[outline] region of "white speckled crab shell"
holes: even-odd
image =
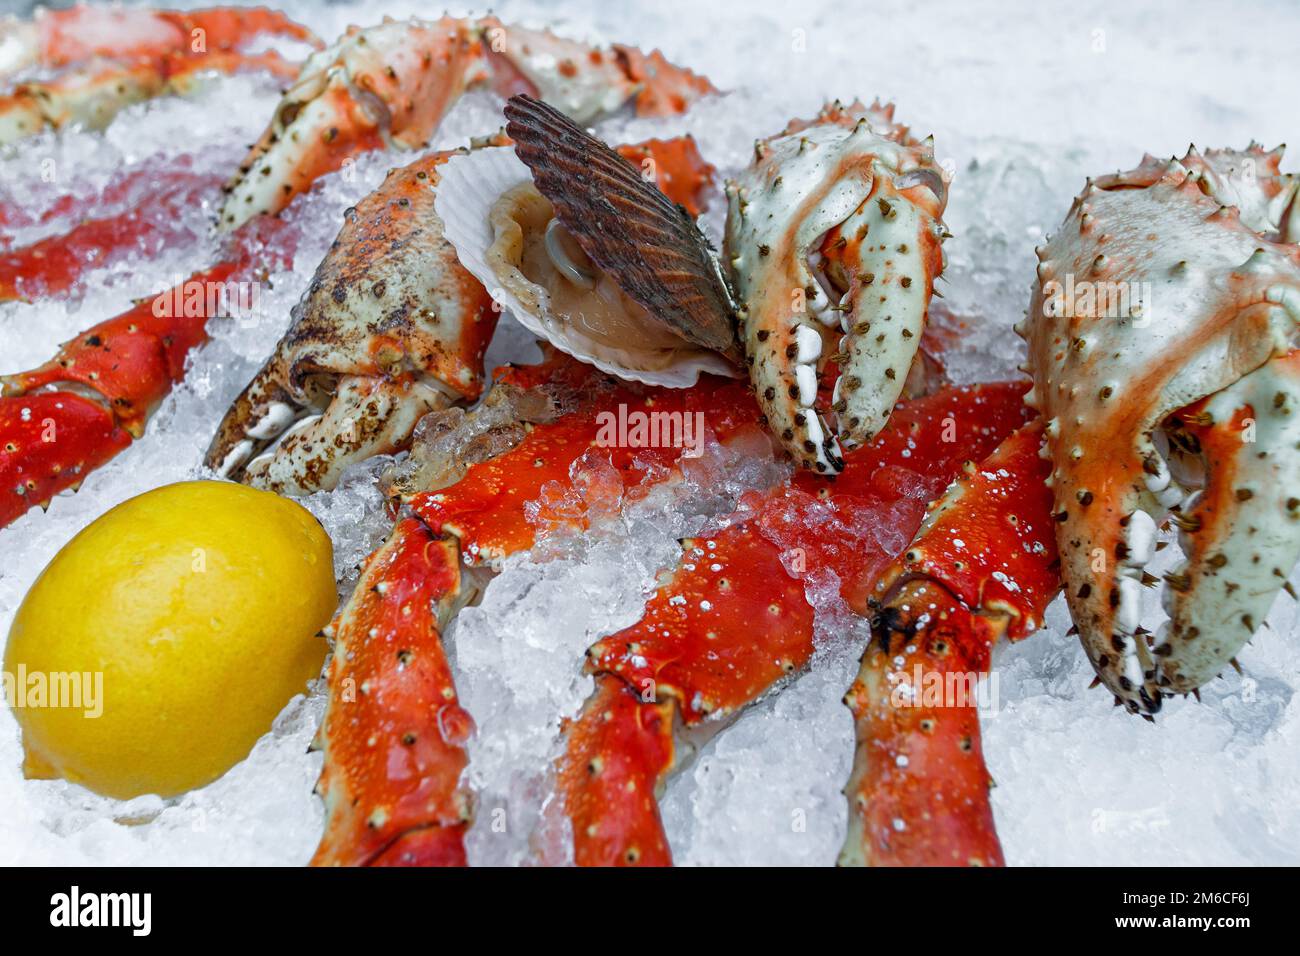
[[[724,248],[743,308],[742,331],[756,394],[772,428],[798,461],[821,472],[842,468],[841,442],[848,449],[867,442],[883,427],[901,393],[920,340],[933,283],[943,269],[943,210],[947,192],[929,142],[918,143],[892,120],[892,109],[851,107],[849,125],[842,121],[846,111],[831,107],[816,122],[791,124],[791,131],[758,144],[755,161],[728,186],[729,207]],[[827,232],[837,226],[854,235],[853,286],[838,302],[831,302],[808,267],[809,255]],[[840,431],[833,435],[815,408],[818,375],[830,352],[838,349],[844,360],[833,399]],[[792,294],[807,290],[806,308],[792,308]],[[886,125],[874,129],[872,118]]]
[[[1040,262],[1027,321],[1018,328],[1027,339],[1034,387],[1025,400],[1043,413],[1063,572],[1070,609],[1091,662],[1106,685],[1133,711],[1154,712],[1170,686],[1184,693],[1228,663],[1231,651],[1197,663],[1198,680],[1188,680],[1188,660],[1169,660],[1169,654],[1202,655],[1198,648],[1164,646],[1163,637],[1150,649],[1138,622],[1144,567],[1152,552],[1155,515],[1182,500],[1152,436],[1168,416],[1191,403],[1232,389],[1248,395],[1258,387],[1237,385],[1254,376],[1259,383],[1284,381],[1269,365],[1300,345],[1300,248],[1290,242],[1296,221],[1296,183],[1277,174],[1278,155],[1253,147],[1247,151],[1190,151],[1183,161],[1145,159],[1138,168],[1089,183],[1052,239],[1038,251]],[[1215,569],[1262,562],[1259,541],[1227,534],[1216,542]],[[1288,412],[1294,398],[1276,383],[1273,401]],[[1254,629],[1250,626],[1216,647],[1240,647]],[[1282,557],[1295,533],[1274,545],[1273,562],[1295,561]],[[1279,507],[1275,520],[1300,530],[1294,515]],[[1241,459],[1235,481],[1262,467]],[[1238,574],[1234,602],[1252,590]],[[1263,452],[1297,457],[1293,448],[1278,447]],[[1218,524],[1234,523],[1236,512],[1216,515]],[[1281,579],[1263,592],[1265,610]],[[1198,583],[1206,569],[1193,567],[1190,578]],[[1199,599],[1177,594],[1174,605]],[[1175,622],[1187,616],[1174,606]]]

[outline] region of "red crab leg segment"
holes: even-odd
[[[0,397],[0,526],[7,525],[37,503],[46,504],[55,493],[69,487],[77,487],[86,474],[103,464],[131,443],[131,435],[116,422],[112,413],[99,402],[68,391],[38,393],[20,398]]]
[[[461,592],[458,554],[453,539],[434,535],[416,519],[399,521],[387,543],[369,557],[350,600],[332,626],[333,652],[327,676],[332,692],[316,745],[325,751],[325,765],[316,791],[324,798],[328,820],[324,837],[312,861],[313,865],[465,865],[463,835],[471,816],[470,796],[458,784],[467,760],[464,745],[473,727],[467,713],[460,707],[439,635],[440,620],[449,617]]]
[[[127,212],[133,207],[160,193],[187,190],[208,177],[191,169],[192,160],[187,156],[166,160],[165,165],[141,165],[114,179],[101,189],[95,184],[87,182],[74,182],[43,208],[35,209],[25,204],[0,204],[0,229],[8,231],[56,224],[64,220],[73,223],[111,212]],[[0,234],[0,248],[12,248],[12,235]]]
[[[259,238],[281,230],[277,226],[241,235],[239,256],[196,274],[161,296],[143,299],[124,314],[96,325],[64,345],[52,360],[33,370],[0,377],[0,527],[38,504],[46,505],[53,493],[79,486],[85,476],[143,434],[146,419],[184,374],[187,352],[207,339],[205,328],[214,292],[232,289],[231,283],[251,280],[264,269],[282,267],[288,252],[265,247]],[[109,418],[93,422],[85,403],[95,402]],[[35,416],[39,402],[42,426],[35,439],[28,425]]]
[[[237,51],[245,41],[262,34],[280,34],[319,45],[310,31],[269,10],[218,9],[188,13],[139,10],[108,10],[83,6],[54,13],[42,11],[33,22],[0,21],[0,77],[35,67],[66,70],[51,80],[21,83],[8,95],[0,98],[0,142],[11,142],[49,128],[58,129],[76,122],[93,129],[104,128],[125,106],[165,94],[188,92],[197,73],[265,70],[288,79],[297,69],[274,51],[247,55]]]
[[[873,639],[862,659],[860,674],[844,699],[854,714],[857,740],[853,770],[845,792],[849,799],[849,829],[839,863],[850,865],[1000,865],[1004,862],[988,799],[989,776],[981,755],[975,679],[987,673],[992,645],[1003,635],[1017,641],[1037,629],[1044,609],[1060,587],[1051,515],[1051,496],[1043,481],[1051,465],[1038,456],[1042,427],[1036,422],[1020,428],[977,468],[970,468],[933,507],[915,541],[875,586],[879,610],[873,620]]]
[[[258,35],[278,35],[319,45],[312,31],[267,8],[220,7],[189,11],[105,8],[80,5],[64,10],[39,9],[32,22],[12,20],[0,24],[0,39],[7,40],[6,59],[0,62],[0,77],[31,66],[58,68],[99,57],[124,60],[178,54],[201,55],[205,52],[233,50]]]
[[[559,788],[565,794],[566,808],[575,836],[575,861],[580,866],[624,865],[669,866],[673,861],[659,816],[656,791],[674,764],[673,700],[642,696],[618,676],[596,674],[594,690],[577,718],[566,726],[567,752],[559,767]]]
[[[192,235],[181,214],[184,208],[198,201],[204,193],[214,192],[220,181],[212,177],[195,178],[180,191],[159,193],[117,215],[85,220],[63,235],[52,236],[11,252],[0,254],[0,302],[61,295],[71,290],[86,271],[106,266],[129,250],[153,251]]]
[[[923,517],[924,503],[939,493],[969,459],[982,457],[1024,419],[1021,384],[952,389],[898,407],[886,429],[873,442],[849,454],[849,466],[837,481],[803,472],[789,485],[753,498],[725,529],[684,542],[681,564],[663,577],[640,622],[591,646],[586,667],[596,678],[596,692],[568,730],[568,749],[560,764],[560,782],[573,824],[576,861],[581,865],[670,864],[654,795],[674,765],[672,723],[663,708],[671,702],[686,728],[725,718],[750,704],[784,677],[805,667],[813,652],[813,613],[802,582],[788,572],[786,562],[836,573],[851,604],[865,594],[876,574],[910,539]]]

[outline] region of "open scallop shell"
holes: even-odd
[[[531,172],[511,147],[479,149],[445,163],[434,206],[463,266],[481,282],[497,302],[509,309],[526,328],[573,356],[621,378],[659,386],[682,388],[692,386],[701,373],[736,376],[740,370],[722,354],[686,340],[651,312],[623,294],[608,275],[598,271],[605,303],[609,303],[612,291],[626,300],[629,327],[638,316],[647,317],[645,336],[650,345],[637,346],[627,325],[604,335],[584,327],[588,313],[571,306],[583,297],[576,287],[552,286],[565,297],[563,302],[544,285],[527,277],[519,266],[526,253],[521,251],[510,266],[501,265],[503,196],[531,206],[534,222],[554,217],[548,200],[535,190]],[[529,227],[522,240],[547,244],[537,227]],[[579,264],[579,268],[600,270],[590,261]],[[567,246],[578,257],[583,250]],[[510,216],[515,223],[528,217]],[[573,237],[564,235],[561,247]],[[535,203],[545,203],[544,212]]]

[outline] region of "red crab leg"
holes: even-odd
[[[92,129],[103,128],[126,106],[168,93],[187,93],[198,73],[264,70],[288,80],[297,75],[297,67],[274,51],[244,55],[236,49],[243,41],[263,32],[287,34],[315,42],[309,31],[270,11],[213,10],[190,15],[77,7],[56,17],[40,14],[34,24],[14,21],[0,25],[0,37],[8,51],[0,76],[36,66],[62,70],[51,79],[19,83],[8,96],[0,97],[0,142],[12,142],[50,127],[57,130],[75,122]]]
[[[1024,419],[1021,384],[952,389],[898,407],[885,430],[871,443],[848,454],[849,465],[837,480],[802,472],[790,484],[752,499],[726,528],[686,541],[679,567],[665,576],[638,623],[597,643],[588,652],[587,668],[596,678],[596,693],[569,728],[567,750],[559,766],[560,785],[573,823],[575,859],[581,865],[660,865],[671,863],[653,794],[673,767],[672,722],[663,708],[672,703],[686,728],[731,716],[808,663],[813,651],[813,613],[802,582],[787,571],[787,561],[811,571],[834,571],[850,604],[857,604],[880,569],[902,549],[922,520],[925,502],[938,494],[969,459],[981,457]]]
[[[184,207],[198,200],[203,193],[216,191],[221,182],[218,177],[193,177],[178,191],[161,192],[118,214],[81,222],[65,234],[46,238],[27,246],[0,255],[0,301],[29,300],[37,296],[56,296],[68,292],[87,271],[105,266],[132,249],[149,252],[192,235],[181,214]]]
[[[142,435],[147,418],[183,375],[188,352],[207,339],[208,291],[230,283],[251,281],[265,270],[284,267],[290,251],[264,245],[262,239],[285,231],[276,220],[240,233],[235,257],[194,275],[161,296],[143,299],[123,314],[96,325],[63,345],[52,360],[33,370],[0,377],[0,528],[36,504],[47,505],[52,494],[79,486],[85,475]],[[36,441],[28,424],[35,416],[33,401],[40,404],[43,426]],[[109,418],[92,425],[86,402],[95,402]],[[205,294],[195,299],[194,289]]]
[[[859,675],[844,699],[854,714],[857,739],[854,767],[845,792],[849,800],[849,827],[840,864],[901,865],[1000,865],[1004,862],[988,799],[989,776],[981,754],[975,678],[988,672],[991,647],[1003,635],[1015,641],[1034,631],[1060,586],[1049,491],[1045,482],[1051,464],[1038,456],[1042,427],[1037,421],[1019,429],[977,468],[969,469],[933,507],[915,541],[878,583],[872,642],[862,659]]]
[[[333,652],[327,675],[332,692],[316,745],[325,751],[325,765],[316,791],[325,799],[328,825],[312,865],[465,865],[463,835],[471,815],[470,799],[458,782],[468,759],[464,746],[473,724],[459,705],[439,634],[439,619],[449,615],[462,592],[455,540],[433,534],[417,519],[399,521],[387,543],[368,558],[352,596],[332,626]]]
[[[80,5],[64,10],[41,10],[36,17],[38,36],[36,61],[46,67],[60,67],[99,57],[121,59],[158,56],[173,53],[200,55],[205,51],[231,50],[257,35],[281,35],[320,47],[320,42],[311,31],[276,11],[263,7],[254,8],[220,7],[190,11],[102,9]]]
[[[0,204],[0,228],[14,230],[46,225],[62,219],[84,219],[114,209],[124,213],[131,207],[156,195],[193,189],[196,184],[220,180],[188,168],[193,159],[182,156],[162,167],[150,166],[135,169],[113,180],[102,189],[86,193],[85,187],[74,184],[71,191],[59,195],[45,208],[35,212],[29,205],[16,203]],[[11,246],[10,236],[0,234],[0,248]]]
[[[469,466],[458,480],[439,491],[414,494],[408,502],[421,521],[403,520],[391,540],[368,561],[355,593],[333,626],[335,647],[329,671],[330,701],[318,743],[326,754],[321,789],[327,800],[330,823],[314,863],[463,863],[461,813],[468,813],[458,781],[465,762],[462,731],[441,734],[438,706],[455,698],[450,676],[442,668],[441,628],[472,593],[459,571],[531,547],[539,533],[533,505],[544,519],[586,524],[586,508],[613,505],[648,484],[671,479],[680,448],[599,448],[599,413],[624,406],[671,411],[703,411],[715,434],[724,439],[757,427],[758,412],[746,387],[738,382],[703,381],[690,390],[644,390],[622,387],[564,356],[543,365],[509,370],[496,389],[530,390],[550,381],[593,398],[584,408],[528,429],[517,421],[504,427],[526,430],[510,450]],[[589,489],[585,507],[550,510],[547,495],[565,497],[583,485],[583,460],[590,452],[606,456],[619,473],[618,488]],[[421,661],[428,672],[417,679],[407,671]],[[436,851],[410,847],[411,842],[436,843]],[[456,728],[469,727],[457,708]]]

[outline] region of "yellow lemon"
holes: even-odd
[[[4,655],[5,688],[22,729],[28,776],[60,776],[111,797],[128,798],[146,793],[173,795],[209,783],[245,757],[285,704],[320,672],[327,646],[319,634],[337,606],[330,540],[313,516],[299,505],[276,495],[227,482],[195,481],[164,486],[119,504],[84,529],[57,554],[30,589],[14,620]]]

